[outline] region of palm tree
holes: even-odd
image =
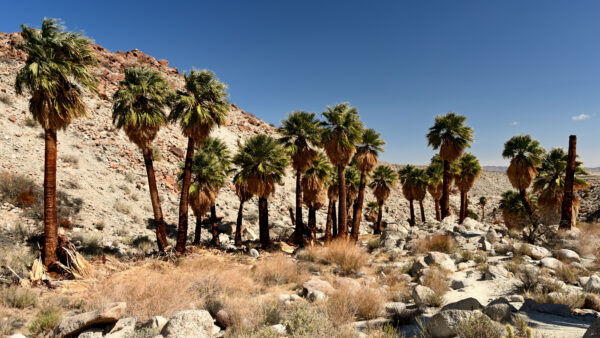
[[[398,174],[402,185],[402,191],[405,198],[409,201],[410,213],[410,225],[415,226],[414,200],[417,199],[422,201],[424,199],[427,187],[427,179],[425,175],[425,171],[409,164],[399,170]],[[421,204],[422,219],[424,219],[424,212],[422,208],[422,202]]]
[[[339,227],[338,237],[346,238],[347,230],[347,209],[345,173],[345,168],[350,162],[362,135],[363,125],[359,120],[358,110],[354,107],[350,107],[349,103],[342,103],[326,109],[328,110],[322,113],[326,120],[323,124],[324,128],[322,139],[325,151],[332,164],[337,167],[339,180],[338,184],[339,188],[338,229]]]
[[[366,205],[366,210],[365,214],[368,220],[373,223],[373,228],[375,229],[377,223],[377,219],[379,211],[379,206],[377,202],[375,201],[368,201]]]
[[[236,224],[235,239],[235,245],[238,246],[242,244],[241,232],[242,228],[243,212],[244,203],[252,198],[252,193],[249,191],[247,183],[242,180],[238,172],[233,179],[235,187],[236,194],[240,201]]]
[[[304,232],[304,225],[302,219],[302,175],[311,165],[313,159],[316,155],[315,147],[320,143],[321,130],[320,123],[315,117],[315,113],[310,113],[301,111],[297,111],[288,115],[286,120],[282,121],[282,125],[277,130],[282,136],[279,140],[290,153],[292,160],[292,166],[296,171],[296,225],[294,235],[294,239],[296,243],[301,245]]]
[[[479,176],[482,170],[482,169],[478,160],[475,156],[469,153],[464,153],[455,164],[458,172],[455,176],[455,185],[459,188],[461,201],[459,219],[459,224],[462,224],[467,215],[468,205],[468,193],[473,186],[475,181]]]
[[[505,144],[502,157],[512,159],[506,173],[512,186],[518,190],[523,204],[532,224],[533,228],[530,234],[530,240],[533,240],[533,235],[538,225],[534,215],[535,209],[527,194],[527,190],[533,181],[537,173],[537,167],[541,164],[543,155],[545,151],[537,140],[532,139],[530,135],[517,135],[508,140]]]
[[[428,182],[427,190],[433,198],[435,206],[436,216],[436,221],[441,221],[440,200],[442,196],[443,190],[443,162],[437,154],[432,157],[430,165],[426,168],[426,174]]]
[[[389,166],[383,165],[378,165],[373,172],[371,181],[369,185],[373,192],[378,204],[378,211],[377,222],[374,228],[374,234],[381,234],[381,227],[383,208],[384,203],[388,198],[391,192],[391,188],[396,186],[397,174]]]
[[[188,223],[188,208],[189,188],[191,180],[191,166],[195,145],[201,145],[208,136],[214,125],[221,125],[225,120],[229,107],[226,90],[227,86],[219,81],[212,72],[207,70],[197,71],[192,69],[189,74],[184,74],[185,82],[185,91],[178,91],[172,101],[172,110],[169,116],[169,120],[178,122],[184,136],[188,137],[188,142],[185,160],[179,210],[178,234],[176,248],[176,252],[181,253],[185,251]]]
[[[426,196],[428,184],[428,177],[425,170],[418,168],[413,170],[411,180],[412,181],[411,185],[413,189],[413,195],[414,199],[418,201],[419,203],[421,217],[421,221],[424,223],[426,221],[424,209],[423,202]]]
[[[499,208],[502,212],[504,222],[508,229],[514,229],[521,230],[526,227],[529,222],[527,219],[529,218],[527,211],[519,192],[508,190],[501,195],[501,199],[499,204]],[[534,206],[537,201],[531,196],[529,196],[529,200]]]
[[[172,94],[172,90],[159,72],[143,68],[126,68],[124,80],[120,82],[120,89],[114,94],[113,121],[117,128],[123,129],[130,140],[142,150],[147,173],[156,230],[159,251],[164,251],[168,244],[166,234],[165,225],[161,208],[153,165],[152,152],[152,142],[156,137],[161,126],[165,124],[167,119],[165,110],[168,105],[168,101]]]
[[[308,226],[312,235],[311,241],[313,245],[316,244],[316,211],[320,209],[325,203],[326,197],[326,191],[323,189],[329,185],[333,169],[329,161],[323,154],[319,153],[318,156],[313,159],[311,167],[306,170],[302,181],[304,201],[309,208],[309,213]]]
[[[547,224],[558,224],[561,217],[561,207],[563,198],[568,154],[563,148],[554,148],[544,155],[536,177],[533,182],[533,191],[539,194],[538,197],[539,213],[542,218],[542,223]],[[577,191],[590,185],[579,176],[588,174],[583,167],[583,162],[575,161],[575,168],[574,187]],[[576,218],[579,203],[576,197],[573,204],[573,214]]]
[[[482,224],[484,222],[485,212],[485,207],[487,203],[487,199],[485,196],[481,196],[479,199],[479,203],[478,203],[481,208],[481,220]]]
[[[337,236],[337,230],[336,207],[336,202],[339,197],[339,189],[337,172],[333,169],[330,174],[329,185],[327,189],[328,203],[328,207],[326,223],[325,235],[324,242],[326,246],[331,242],[332,236],[332,230],[333,232],[333,236]]]
[[[263,248],[267,248],[270,244],[268,218],[268,197],[274,193],[275,189],[275,184],[281,184],[287,166],[289,161],[286,152],[274,138],[264,135],[257,135],[248,138],[245,142],[239,149],[233,160],[236,165],[240,168],[239,176],[242,181],[247,183],[248,191],[259,198],[259,217],[260,239]]]
[[[353,211],[351,237],[354,241],[358,240],[359,229],[362,216],[362,209],[364,201],[364,197],[367,180],[367,175],[374,169],[378,162],[378,153],[383,151],[383,146],[386,142],[381,139],[381,136],[373,129],[369,128],[363,133],[361,142],[357,147],[355,158],[360,174],[360,180],[358,194],[358,198],[356,202],[356,207]]]
[[[212,169],[219,178],[219,181],[213,184],[212,187],[216,197],[218,194],[219,190],[225,183],[225,179],[231,172],[231,154],[226,145],[222,140],[212,137],[208,137],[204,142],[200,151],[216,158],[216,165]],[[216,206],[214,201],[210,208],[211,216],[212,244],[216,246],[220,245],[218,234],[218,225],[216,213]]]
[[[76,118],[87,116],[86,107],[83,101],[82,94],[77,85],[85,88],[92,92],[96,91],[96,79],[89,69],[97,65],[96,56],[91,47],[91,40],[77,33],[68,32],[56,19],[43,19],[41,31],[22,24],[22,35],[24,42],[16,47],[27,53],[27,60],[16,76],[15,89],[20,96],[26,89],[31,95],[29,110],[33,117],[44,129],[45,151],[44,182],[44,239],[42,255],[44,266],[48,268],[57,261],[58,237],[58,216],[56,202],[56,170],[57,148],[57,130],[65,129]]]
[[[351,217],[350,210],[351,206],[355,211],[356,207],[356,203],[358,195],[360,182],[360,174],[355,162],[354,161],[349,164],[346,168],[345,172],[346,192],[346,207],[347,211],[346,213],[347,217]],[[351,218],[349,221],[350,225],[352,222]]]
[[[464,149],[470,147],[469,143],[473,141],[473,130],[469,127],[465,125],[466,117],[452,112],[445,115],[440,115],[436,116],[434,125],[429,128],[429,132],[426,136],[428,140],[428,144],[435,150],[440,149],[440,157],[443,161],[443,188],[441,202],[441,218],[443,219],[450,214],[450,198],[451,172],[450,164],[461,156]]]

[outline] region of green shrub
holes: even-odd
[[[47,306],[39,310],[34,320],[30,324],[28,328],[31,334],[35,336],[42,335],[48,332],[54,328],[60,321],[62,316],[60,309],[56,307],[51,306]]]
[[[499,338],[504,336],[505,328],[493,321],[483,313],[475,313],[468,318],[468,319],[459,321],[456,328],[459,338],[479,338],[483,337],[490,338]]]

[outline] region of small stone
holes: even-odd
[[[327,300],[327,296],[324,292],[317,290],[312,290],[307,294],[307,298],[310,302],[325,301]]]
[[[600,291],[600,277],[597,275],[592,275],[585,284],[583,288],[585,292],[590,292],[599,293]]]
[[[222,309],[216,313],[215,317],[215,321],[217,325],[224,329],[225,329],[231,325],[230,315],[224,310]]]
[[[249,254],[250,256],[254,258],[258,258],[260,255],[258,251],[259,250],[257,250],[253,248],[254,249],[250,249]]]

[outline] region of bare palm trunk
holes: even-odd
[[[44,227],[43,260],[44,266],[48,269],[53,263],[57,261],[58,233],[56,198],[56,172],[57,150],[57,135],[56,130],[49,129],[45,129],[45,156],[44,189]]]
[[[168,245],[165,225],[159,198],[152,157],[152,150],[150,146],[148,146],[142,150],[148,178],[148,181],[154,215],[154,220],[156,228],[157,242],[160,253],[163,252]]]
[[[440,201],[439,199],[435,199],[434,201],[436,214],[436,219],[437,221],[441,221]]]
[[[482,205],[481,209],[482,209],[481,216],[481,220],[482,224],[484,222],[485,212],[485,205]]]
[[[334,208],[334,202],[330,199],[329,199],[327,215],[325,230],[325,234],[324,241],[325,245],[328,245],[331,241],[332,222],[332,218],[335,211]]]
[[[410,214],[410,226],[414,226],[415,224],[415,219],[414,206],[413,199],[411,199],[409,200]]]
[[[292,225],[293,226],[295,227],[296,223],[294,213],[294,211],[292,207],[289,207],[288,209]]]
[[[266,249],[270,244],[269,230],[268,219],[268,202],[267,198],[263,197],[259,197],[259,233],[261,245],[263,249]]]
[[[564,189],[561,210],[560,228],[569,229],[575,225],[573,221],[573,208],[574,194],[573,190],[574,182],[574,175],[576,164],[576,135],[570,135],[569,140],[569,145],[566,171]]]
[[[380,234],[381,232],[382,224],[383,203],[383,201],[379,201],[378,206],[378,212],[377,223],[374,230],[374,234]]]
[[[311,207],[309,207],[308,222],[308,226],[311,232],[311,242],[314,246],[316,243],[316,212],[315,208]]]
[[[421,215],[421,220],[424,224],[426,221],[425,214],[423,204],[423,200],[419,200],[420,211]]]
[[[188,226],[188,206],[189,188],[191,180],[191,170],[194,148],[194,141],[192,138],[188,138],[188,143],[185,160],[185,164],[183,174],[183,179],[182,186],[179,209],[179,217],[176,250],[177,253],[183,253],[185,250]]]
[[[302,195],[303,193],[301,181],[302,177],[302,173],[299,169],[296,172],[296,210],[295,233],[294,237],[296,244],[301,245],[303,244],[304,225],[302,218]]]
[[[361,172],[361,176],[360,181],[358,198],[355,204],[356,206],[353,213],[353,221],[351,237],[354,241],[357,241],[359,233],[361,220],[362,216],[362,210],[364,202],[364,198],[366,185],[366,172]]]
[[[334,200],[333,204],[332,217],[332,228],[333,238],[337,238],[338,234],[338,230],[337,213],[337,204]]]
[[[218,229],[218,223],[216,213],[216,206],[214,205],[210,207],[210,211],[211,215],[210,217],[212,236],[212,244],[215,246],[219,246],[220,244]]]
[[[347,238],[346,237],[347,231],[346,225],[348,208],[347,210],[346,192],[345,171],[345,166],[338,166],[339,195],[338,218],[338,232],[337,236],[343,239]]]
[[[236,224],[235,239],[235,245],[238,246],[242,244],[241,232],[242,228],[243,212],[244,202],[240,200],[240,204],[238,212]]]
[[[462,189],[460,192],[460,203],[459,220],[459,224],[462,224],[464,220],[466,213],[466,194]]]
[[[450,206],[449,202],[450,184],[451,180],[450,167],[450,162],[444,159],[443,164],[444,165],[443,172],[443,192],[441,200],[441,220],[450,215]]]
[[[201,240],[201,231],[202,217],[200,216],[196,216],[196,222],[194,238],[193,244],[195,245],[199,245]]]
[[[533,206],[527,194],[526,190],[519,190],[520,197],[522,202],[523,202],[525,209],[529,217],[532,227],[531,231],[530,232],[527,237],[529,242],[533,243],[535,239],[535,234],[538,226],[538,222],[536,218],[534,213],[535,213]]]

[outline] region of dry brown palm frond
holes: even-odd
[[[346,188],[346,192],[348,200],[350,201],[354,201],[358,196],[358,189],[353,185],[348,185]]]
[[[443,185],[441,184],[435,185],[429,184],[427,188],[429,190],[428,191],[434,200],[440,200],[443,194]]]
[[[559,223],[561,218],[562,194],[547,194],[541,193],[537,201],[538,205],[538,209],[536,212],[539,216],[542,224],[551,225]],[[573,218],[576,219],[579,211],[580,203],[578,198],[574,195],[572,210]]]
[[[308,145],[303,145],[305,146],[298,147],[296,151],[291,156],[292,161],[292,165],[296,170],[300,170],[300,172],[304,172],[311,167],[313,159],[317,156],[317,152],[309,147]]]
[[[155,139],[158,132],[158,128],[142,127],[129,124],[124,129],[126,134],[131,141],[139,147],[143,149],[151,143]]]
[[[417,187],[416,187],[411,190],[413,190],[412,193],[415,200],[421,201],[425,198],[426,194],[426,187],[421,187],[423,188]]]
[[[521,157],[517,156],[511,162],[506,172],[510,182],[516,189],[522,190],[526,190],[531,184],[533,180],[537,174],[537,169],[529,163],[529,162],[525,157]]]
[[[413,200],[414,198],[413,191],[412,187],[408,184],[403,184],[402,187],[402,192],[404,197],[408,200]]]
[[[327,193],[329,200],[336,201],[338,200],[339,196],[339,185],[337,184],[331,184],[333,185],[329,185],[327,192]]]
[[[529,218],[526,213],[520,214],[516,214],[509,212],[505,210],[502,210],[502,214],[506,227],[510,230],[518,230],[520,231],[529,226],[531,222]]]
[[[440,156],[442,160],[447,160],[445,161],[453,162],[461,156],[463,151],[460,147],[456,146],[455,143],[450,141],[444,140],[440,148]]]
[[[339,130],[335,130],[327,141],[324,145],[325,151],[333,165],[338,166],[342,165],[344,166],[348,164],[351,160],[356,150],[355,146],[345,147],[341,147],[338,140],[343,137],[345,137],[344,132]]]
[[[470,176],[466,177],[456,177],[454,182],[460,191],[464,191],[466,192],[470,191],[474,184],[476,179],[476,177]]]
[[[192,192],[189,196],[189,202],[193,212],[196,217],[204,215],[210,208],[211,206],[215,204],[216,198],[216,193],[211,189],[207,187],[203,187]]]
[[[213,124],[207,123],[194,123],[186,127],[181,129],[183,135],[189,138],[193,139],[197,146],[200,146],[209,135],[212,129]]]
[[[254,195],[261,197],[268,198],[271,194],[275,192],[275,183],[272,177],[268,176],[259,177],[258,175],[254,175],[249,178],[247,182],[249,191]]]
[[[391,192],[390,188],[386,186],[379,185],[374,189],[373,193],[377,200],[385,202],[389,197]]]
[[[318,193],[315,197],[310,203],[310,206],[317,210],[321,209],[326,203],[327,199],[327,195],[324,190],[322,190],[318,192]]]
[[[377,155],[371,151],[365,150],[367,151],[361,151],[357,152],[356,156],[355,156],[358,169],[362,172],[370,172],[374,169],[378,162]]]
[[[237,195],[241,202],[245,202],[251,199],[252,198],[252,194],[249,190],[246,182],[239,182],[235,184],[236,195]]]

